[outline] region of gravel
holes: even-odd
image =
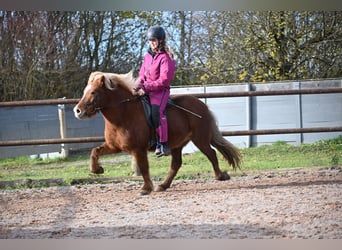
[[[203,238],[208,239],[256,239],[283,238],[340,239],[342,234],[342,167],[316,168],[285,169],[277,171],[266,171],[250,173],[241,177],[234,176],[231,180],[222,182],[213,179],[175,180],[170,188],[165,192],[155,192],[146,196],[139,196],[138,193],[142,185],[142,181],[126,181],[118,183],[81,185],[15,190],[0,190],[0,239],[13,238],[39,239],[50,238],[79,238],[170,239],[174,238],[185,239]]]

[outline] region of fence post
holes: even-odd
[[[302,95],[300,94],[297,95],[299,96],[295,96],[296,100],[296,106],[297,110],[296,111],[297,115],[296,120],[296,128],[302,128],[303,126],[303,120],[302,115],[303,117],[302,110]],[[296,143],[297,145],[301,145],[303,142],[303,134],[301,133],[299,133],[296,138]],[[301,90],[301,83],[300,81],[298,82],[294,82],[293,85],[293,89],[296,89]]]
[[[132,157],[131,162],[131,168],[133,172],[133,175],[136,176],[141,176],[140,168],[139,167],[136,161],[135,157]]]
[[[66,132],[67,131],[66,127],[65,110],[65,106],[64,104],[60,104],[59,106],[58,104],[58,109],[60,128],[60,133],[61,139],[63,139],[67,137]],[[61,146],[61,157],[64,158],[68,157],[69,153],[68,147],[67,144],[62,143]],[[64,98],[61,99],[65,99],[65,96]]]
[[[253,113],[251,101],[252,97],[251,96],[247,96],[246,99],[246,130],[250,130],[252,129]],[[250,148],[251,146],[252,139],[252,135],[247,135],[246,144],[246,148]],[[246,91],[251,91],[251,85],[252,84],[248,83],[246,85]]]

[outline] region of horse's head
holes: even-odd
[[[77,119],[82,119],[89,118],[93,116],[100,110],[109,106],[111,102],[118,102],[121,100],[113,100],[113,93],[124,92],[127,94],[131,95],[135,82],[132,76],[132,72],[125,74],[120,74],[97,72],[93,72],[90,76],[87,85],[84,90],[82,98],[74,108],[74,114]],[[108,94],[110,91],[112,95],[109,101]]]

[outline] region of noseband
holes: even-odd
[[[85,113],[86,115],[90,115],[96,113],[103,108],[97,107],[96,106],[97,101],[98,97],[98,94],[92,102],[83,102],[84,107],[85,105],[85,111],[86,109]],[[91,112],[89,111],[89,107],[90,107],[93,106],[93,111]]]

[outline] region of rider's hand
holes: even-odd
[[[137,92],[137,95],[141,96],[145,95],[145,93],[144,89],[140,88]]]
[[[142,96],[145,95],[145,92],[143,88],[134,88],[133,90],[133,94],[136,95]]]

